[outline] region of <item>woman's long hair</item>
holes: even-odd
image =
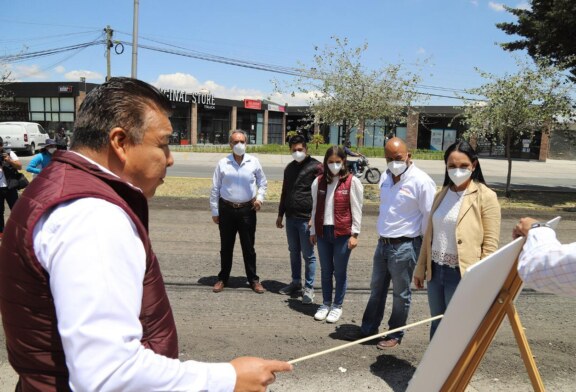
[[[470,160],[473,165],[476,161],[476,167],[471,176],[472,181],[476,181],[486,185],[482,172],[476,151],[472,147],[468,142],[464,141],[456,142],[449,146],[444,155],[445,169],[445,177],[444,181],[443,186],[449,186],[454,184],[448,176],[447,162],[449,157],[452,152],[457,151],[466,154]]]
[[[323,163],[324,171],[324,175],[326,178],[327,183],[331,183],[334,177],[328,166],[327,160],[333,155],[336,155],[342,159],[342,167],[338,174],[342,179],[346,178],[349,173],[348,172],[346,161],[346,154],[343,149],[338,146],[334,145],[327,149],[324,159]]]

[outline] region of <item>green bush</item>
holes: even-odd
[[[201,145],[171,145],[170,148],[172,151],[185,152],[202,152],[225,153],[231,152],[229,145]],[[266,154],[289,154],[289,145],[269,144],[267,145],[247,145],[247,151],[251,153]],[[443,160],[444,151],[439,151],[418,149],[412,152],[412,158],[422,160]],[[384,147],[362,147],[353,149],[360,152],[368,157],[373,157],[384,158]],[[333,145],[329,144],[319,144],[317,150],[314,144],[308,142],[308,149],[311,154],[317,156],[321,156],[325,155],[327,149]]]

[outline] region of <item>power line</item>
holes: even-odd
[[[65,52],[74,50],[81,49],[91,46],[103,44],[106,42],[102,39],[98,39],[93,41],[84,43],[78,44],[57,48],[33,52],[27,52],[16,54],[0,56],[0,61],[2,62],[9,63],[20,62],[34,58],[43,57]]]

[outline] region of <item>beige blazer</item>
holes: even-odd
[[[459,213],[456,229],[456,239],[460,272],[462,276],[467,268],[497,250],[499,244],[501,217],[500,206],[495,192],[482,183],[471,181],[467,188]],[[432,218],[434,213],[448,191],[448,186],[444,186],[436,195],[432,206],[426,233],[424,237],[414,276],[421,279],[425,277],[429,281],[432,276],[431,270],[432,264],[431,254],[432,250],[433,227]]]

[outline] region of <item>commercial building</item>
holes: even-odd
[[[171,142],[180,145],[227,144],[229,131],[233,129],[241,129],[247,132],[250,144],[284,144],[289,131],[299,131],[308,136],[314,133],[321,133],[327,143],[340,144],[343,140],[345,124],[326,124],[314,126],[309,117],[307,107],[283,105],[265,100],[250,99],[236,100],[217,98],[208,92],[188,92],[177,90],[162,90],[172,103],[173,109],[171,120],[174,131]],[[3,88],[11,92],[12,97],[3,100],[3,109],[0,113],[0,121],[30,121],[39,123],[50,132],[62,128],[72,130],[78,109],[86,94],[98,85],[82,81],[78,82],[33,82],[11,83]],[[357,129],[352,129],[350,140],[354,144],[360,143],[365,147],[383,147],[387,135],[393,134],[405,140],[411,149],[422,149],[443,150],[461,136],[465,129],[461,116],[463,109],[450,106],[422,106],[410,108],[406,124],[387,124],[384,120],[366,121],[363,137],[358,139]],[[546,160],[550,142],[547,134],[535,134],[532,138],[519,141],[514,146],[513,157]],[[479,150],[483,155],[504,156],[503,147],[497,142],[488,143],[479,141]],[[566,158],[573,159],[573,153],[564,154]],[[559,141],[558,146],[566,146]],[[550,150],[550,156],[554,156],[554,152]]]

